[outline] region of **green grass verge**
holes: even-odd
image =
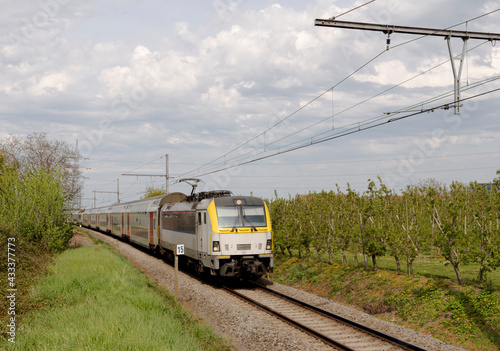
[[[412,266],[413,273],[438,279],[440,278],[449,279],[453,281],[457,281],[456,275],[452,266],[442,258],[426,256],[418,256]],[[476,283],[479,270],[479,264],[475,263],[458,266],[465,283],[470,285]],[[377,258],[377,264],[379,268],[392,271],[397,271],[396,263],[393,257],[385,256]],[[487,284],[491,285],[495,290],[500,291],[500,269],[486,273]],[[402,274],[407,274],[406,261],[400,261]],[[348,255],[347,260],[349,264],[354,264],[354,260],[352,255]],[[341,255],[337,254],[333,256],[335,261],[341,262]],[[363,263],[362,255],[358,255],[358,263]],[[368,258],[368,263],[371,268],[372,265],[371,258]],[[321,258],[327,260],[326,255]]]
[[[459,286],[445,274],[427,276],[423,274],[398,275],[392,269],[366,270],[361,265],[349,264],[342,266],[340,260],[333,264],[312,259],[301,259],[280,255],[275,255],[275,269],[272,275],[272,280],[320,295],[341,303],[350,305],[378,317],[433,336],[446,342],[464,347],[471,350],[500,350],[500,293],[491,283],[480,286],[474,284]],[[417,261],[414,265],[414,271],[421,271],[420,265]]]
[[[34,289],[32,297],[34,304],[43,306],[26,315],[16,335],[16,344],[0,341],[11,350],[177,350],[229,350],[230,348],[224,340],[212,333],[210,329],[192,317],[176,300],[165,292],[121,256],[113,251],[107,245],[101,244],[94,247],[84,247],[65,251],[56,259],[49,274],[42,279]]]

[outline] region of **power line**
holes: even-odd
[[[450,103],[440,105],[406,115],[385,120],[377,119],[377,123],[369,122],[363,124],[359,123],[352,127],[345,130],[344,132],[313,141],[305,142],[296,146],[290,146],[289,148],[282,150],[279,149],[274,153],[258,157],[237,163],[218,169],[195,175],[195,177],[200,177],[236,167],[259,161],[265,159],[286,153],[321,143],[338,138],[349,135],[397,121],[403,119],[409,118],[423,113],[430,112],[438,109],[449,108]],[[464,101],[495,92],[500,90],[500,88],[497,88],[484,93],[477,94],[473,96],[460,100]]]
[[[385,53],[388,50],[384,50],[378,54],[330,88],[317,96],[313,99],[279,121],[246,142],[232,149],[221,156],[197,168],[183,174],[181,175],[191,174],[194,172],[198,172],[224,158],[223,164],[227,164],[227,156],[247,145],[261,136],[265,135],[269,131],[284,122],[316,101],[327,93],[334,90],[338,86]],[[338,113],[328,117],[305,128],[297,131],[273,142],[273,143],[264,145],[265,148],[279,141],[283,140],[321,123],[326,120],[328,120],[337,115],[360,105],[395,88],[400,86],[417,77],[424,74],[445,63],[451,61],[448,60],[401,83],[356,104]],[[447,29],[452,28],[461,24],[475,20],[493,13],[499,10],[495,10],[461,23],[447,28]],[[231,159],[236,159],[244,157],[246,155],[254,153],[254,150]],[[395,48],[409,43],[415,40],[412,40],[392,47]],[[472,49],[466,51],[468,52],[485,43],[482,43]],[[417,40],[427,36],[426,35],[417,39]],[[220,166],[216,164],[215,167]]]
[[[277,126],[284,122],[316,101],[339,85],[365,67],[372,62],[385,53],[385,50],[384,50],[368,61],[350,74],[340,81],[335,85],[317,96],[305,104],[300,107],[296,110],[277,122],[267,129],[244,143],[234,148],[228,152],[221,156],[197,168],[183,174],[183,175],[190,174],[193,172],[201,169],[212,164],[217,161],[224,158],[239,149],[255,140]]]
[[[323,162],[296,162],[274,163],[260,163],[256,166],[267,166],[265,167],[274,166],[299,165],[315,165],[338,164],[365,163],[377,162],[396,161],[403,161],[409,159],[406,157],[401,157],[397,158],[382,158],[370,159],[354,160],[350,160]],[[419,158],[426,159],[446,158],[461,157],[487,155],[500,154],[500,151],[496,151],[494,152],[468,153],[462,154],[437,155],[433,156],[424,156]]]
[[[369,176],[373,177],[375,173],[371,172],[369,173],[353,173],[331,174],[319,174],[297,175],[276,175],[268,176],[264,175],[262,176],[258,175],[246,176],[231,176],[237,178],[297,178],[314,178],[337,177],[344,177],[365,176]],[[464,168],[444,169],[416,170],[411,172],[412,174],[417,173],[431,173],[452,172],[461,171],[484,170],[497,170],[499,167],[491,166],[486,167],[470,167]],[[388,175],[392,175],[396,172],[383,172],[376,174],[381,176]]]
[[[449,62],[451,60],[447,60],[421,73],[394,86],[374,95],[371,97],[361,101],[339,112],[333,116],[329,116],[321,120],[293,133],[274,141],[274,142],[265,145],[264,148],[267,148],[271,145],[288,138],[301,132],[305,130],[313,127],[345,112],[363,104],[370,100],[406,83],[411,80],[419,76],[428,72],[433,69],[438,67],[445,63]],[[428,103],[434,102],[451,95],[451,93],[446,93],[434,98],[429,99],[406,108],[392,113],[404,112],[409,109],[418,106],[423,106],[423,104]],[[483,82],[487,82],[498,79],[499,75],[494,77],[475,83],[479,85]],[[484,42],[467,51],[471,51],[482,45],[488,42]],[[464,92],[474,86],[471,86],[466,89],[463,89]],[[384,117],[376,117],[372,120],[376,120]],[[242,158],[242,155],[238,156]],[[255,152],[252,151],[248,153]],[[238,157],[234,158],[237,159]]]
[[[164,158],[164,154],[163,156],[161,156],[157,158],[152,161],[146,163],[140,166],[126,172],[123,173],[131,173],[143,167],[153,163],[159,160]]]
[[[315,144],[314,138],[324,138],[326,134],[331,134],[343,136],[343,130],[352,130],[357,131],[357,129],[378,122],[387,118],[387,114],[385,114],[358,122],[339,127],[334,130],[330,130],[284,145],[280,147],[269,148],[271,146],[300,132],[306,129],[308,129],[330,118],[328,117],[299,131],[293,133],[253,150],[225,161],[222,165],[226,165],[232,162],[238,166],[239,164],[249,157],[256,157],[270,151],[291,148],[295,149],[296,144],[301,148],[310,144]],[[475,88],[480,85],[488,83],[495,80],[500,79],[500,76],[496,76],[476,83],[470,86],[466,89],[464,91]],[[426,103],[434,102],[454,94],[451,92],[446,93],[433,100],[426,100]],[[407,113],[408,107],[403,110],[391,113],[393,114]],[[338,113],[338,115],[352,108],[352,106]],[[452,103],[443,104],[444,109]],[[428,110],[431,111],[440,107],[433,107]],[[423,107],[416,112],[424,112]],[[212,167],[221,167],[221,164],[217,164]],[[417,105],[420,106],[421,103],[410,106],[412,108]],[[209,168],[204,172],[208,172]],[[278,153],[284,153],[283,151]]]
[[[494,41],[500,39],[500,33],[473,32],[468,30],[468,25],[466,31],[460,31],[448,29],[440,29],[402,26],[383,24],[338,21],[333,18],[330,19],[315,19],[315,26],[319,26],[351,29],[367,31],[375,31],[382,32],[387,35],[387,51],[390,47],[390,35],[394,33],[413,34],[423,34],[424,36],[436,36],[445,37],[448,47],[454,80],[455,114],[460,114],[460,104],[456,102],[460,100],[460,94],[461,76],[468,39],[480,39]],[[457,57],[453,56],[450,40],[453,37],[463,39],[462,55],[458,56],[459,64],[459,68],[457,72],[455,62]],[[490,14],[494,12],[493,10]]]
[[[354,8],[345,12],[340,14],[340,15],[333,17],[331,18],[333,19],[337,18],[351,12],[356,10],[369,4],[375,1],[376,0],[372,0],[368,2]]]
[[[496,10],[491,11],[473,18],[445,28],[443,29],[446,30],[465,24],[468,24],[468,22],[471,22],[481,18],[492,14],[498,11],[500,11],[500,9],[496,9]],[[428,36],[429,35],[423,35],[423,36],[413,39],[407,41],[396,45],[392,46],[392,49],[411,43],[411,42],[419,40]]]

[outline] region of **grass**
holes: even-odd
[[[36,245],[25,242],[22,243],[16,242],[15,263],[15,279],[14,281],[16,290],[15,311],[16,326],[21,323],[26,313],[31,310],[40,306],[30,298],[30,292],[33,285],[37,283],[42,276],[47,273],[48,268],[53,261],[53,254],[43,251]],[[8,296],[7,288],[10,287],[7,273],[7,250],[0,251],[0,270],[2,273],[0,276],[0,286],[3,288],[4,298],[0,299],[0,345],[5,338],[9,337],[7,325],[10,323],[9,319],[13,315],[8,315],[10,300],[4,297]]]
[[[474,284],[472,279],[467,279],[468,283],[461,286],[457,285],[453,269],[444,265],[438,260],[432,263],[428,257],[414,262],[414,275],[398,275],[395,271],[395,264],[391,264],[390,259],[379,259],[379,271],[364,270],[362,257],[358,257],[358,265],[354,264],[353,258],[347,265],[341,265],[341,256],[332,264],[320,260],[275,255],[275,269],[271,279],[278,282],[296,287],[333,300],[340,303],[349,305],[383,319],[394,322],[435,337],[446,342],[464,347],[471,350],[500,350],[500,293],[498,288],[499,282],[496,274],[490,274],[488,284]],[[468,272],[473,277],[475,267],[464,266],[463,272]],[[428,274],[429,264],[433,265],[432,274]]]
[[[6,343],[9,349],[16,350],[185,350],[230,350],[226,343],[195,319],[171,296],[158,287],[143,274],[134,268],[128,261],[104,244],[92,247],[83,247],[66,251],[57,257],[49,273],[34,288],[31,299],[38,308],[30,312],[25,316],[16,336],[16,344]]]
[[[412,269],[414,274],[439,279],[441,278],[456,281],[456,275],[452,266],[441,258],[426,256],[420,256],[413,262]],[[460,265],[459,268],[463,279],[466,284],[476,284],[479,270],[479,264],[475,263],[471,263],[466,265]],[[393,257],[386,256],[384,257],[377,257],[377,264],[380,269],[397,272],[396,262]],[[488,282],[495,290],[500,291],[500,269],[485,274]],[[400,260],[402,274],[407,274],[406,260]],[[350,265],[355,265],[354,256],[350,253],[347,257],[347,263]],[[341,253],[333,255],[334,261],[341,262],[342,258]],[[358,255],[358,264],[364,264],[362,255]],[[370,256],[368,259],[368,266],[372,268],[372,262]],[[325,255],[320,258],[327,261],[327,256]]]

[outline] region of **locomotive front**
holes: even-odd
[[[243,196],[215,197],[208,207],[211,220],[212,231],[210,240],[211,244],[211,254],[218,262],[219,274],[224,277],[260,277],[273,268],[272,241],[272,230],[269,212],[263,200],[259,198]]]

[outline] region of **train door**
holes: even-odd
[[[160,206],[156,214],[156,231],[157,239],[156,243],[159,247],[161,244],[161,240],[160,242],[161,234],[161,208]]]
[[[197,225],[196,236],[198,256],[199,258],[203,258],[203,254],[208,254],[208,247],[209,241],[207,225],[207,211],[197,211]]]
[[[149,243],[150,247],[154,247],[154,214],[153,212],[149,212]]]
[[[126,230],[128,238],[130,238],[130,215],[131,214],[127,213],[127,232]]]

